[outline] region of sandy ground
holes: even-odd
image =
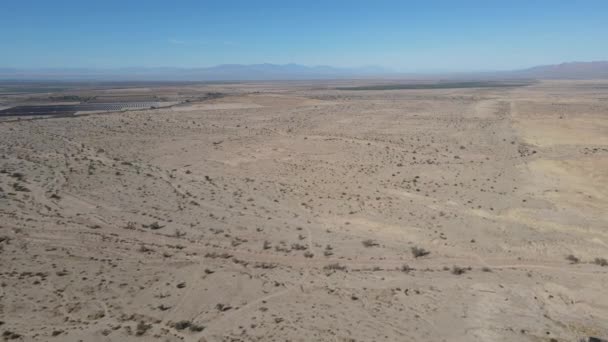
[[[608,90],[604,82],[554,82],[520,88],[371,91],[337,91],[311,85],[267,84],[222,87],[234,95],[174,108],[69,118],[0,122],[0,328],[2,338],[29,341],[575,341],[590,336],[608,338],[608,268],[601,265],[608,254]]]

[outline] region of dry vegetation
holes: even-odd
[[[608,231],[608,90],[603,83],[543,82],[519,88],[339,90],[333,85],[275,83],[128,89],[135,96],[155,96],[183,102],[171,108],[37,120],[3,118],[0,129],[0,332],[5,340],[46,341],[576,341],[608,336]],[[104,90],[105,96],[118,96],[120,91]],[[82,97],[100,96],[92,93],[75,94]]]

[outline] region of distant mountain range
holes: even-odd
[[[170,67],[158,68],[131,68],[109,69],[22,69],[0,68],[0,79],[35,79],[39,80],[50,79],[95,80],[161,80],[184,81],[207,81],[294,80],[333,79],[383,77],[394,73],[390,70],[375,66],[371,66],[356,68],[340,68],[328,66],[307,66],[295,64],[278,65],[274,64],[254,64],[250,65],[234,64],[225,64],[216,66],[203,68],[174,68]]]
[[[477,73],[445,73],[441,74],[417,73],[398,73],[385,68],[374,66],[355,68],[340,68],[328,66],[307,66],[295,64],[254,64],[250,65],[234,64],[227,64],[203,68],[136,68],[102,69],[69,68],[61,69],[22,69],[0,68],[0,79],[11,80],[54,80],[147,81],[226,81],[279,80],[347,79],[352,78],[387,78],[394,79],[405,78],[450,79],[475,78],[479,79],[488,78],[520,78],[543,79],[583,79],[608,78],[608,61],[597,61],[593,62],[573,62],[554,65],[544,65],[521,70]]]
[[[523,77],[543,79],[591,79],[608,78],[608,61],[595,61],[591,62],[572,62],[553,65],[547,65],[537,66],[527,69],[510,72],[515,75],[520,75]]]

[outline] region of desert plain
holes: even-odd
[[[608,81],[540,81],[523,86],[422,89],[345,89],[345,83],[298,81],[139,86],[63,91],[64,100],[131,94],[167,104],[155,108],[51,117],[0,117],[0,331],[4,340],[29,341],[577,341],[591,337],[608,337]],[[3,103],[50,100],[49,93],[30,95],[3,95]]]

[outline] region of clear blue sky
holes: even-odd
[[[36,68],[45,67],[90,67],[107,68],[140,66],[147,67],[167,66],[197,67],[228,63],[289,63],[342,66],[381,65],[403,71],[460,71],[516,68],[567,61],[608,60],[608,0],[550,0],[543,1],[525,0],[384,1],[380,0],[270,1],[259,0],[239,1],[140,1],[136,0],[100,1],[0,0],[0,67]]]

